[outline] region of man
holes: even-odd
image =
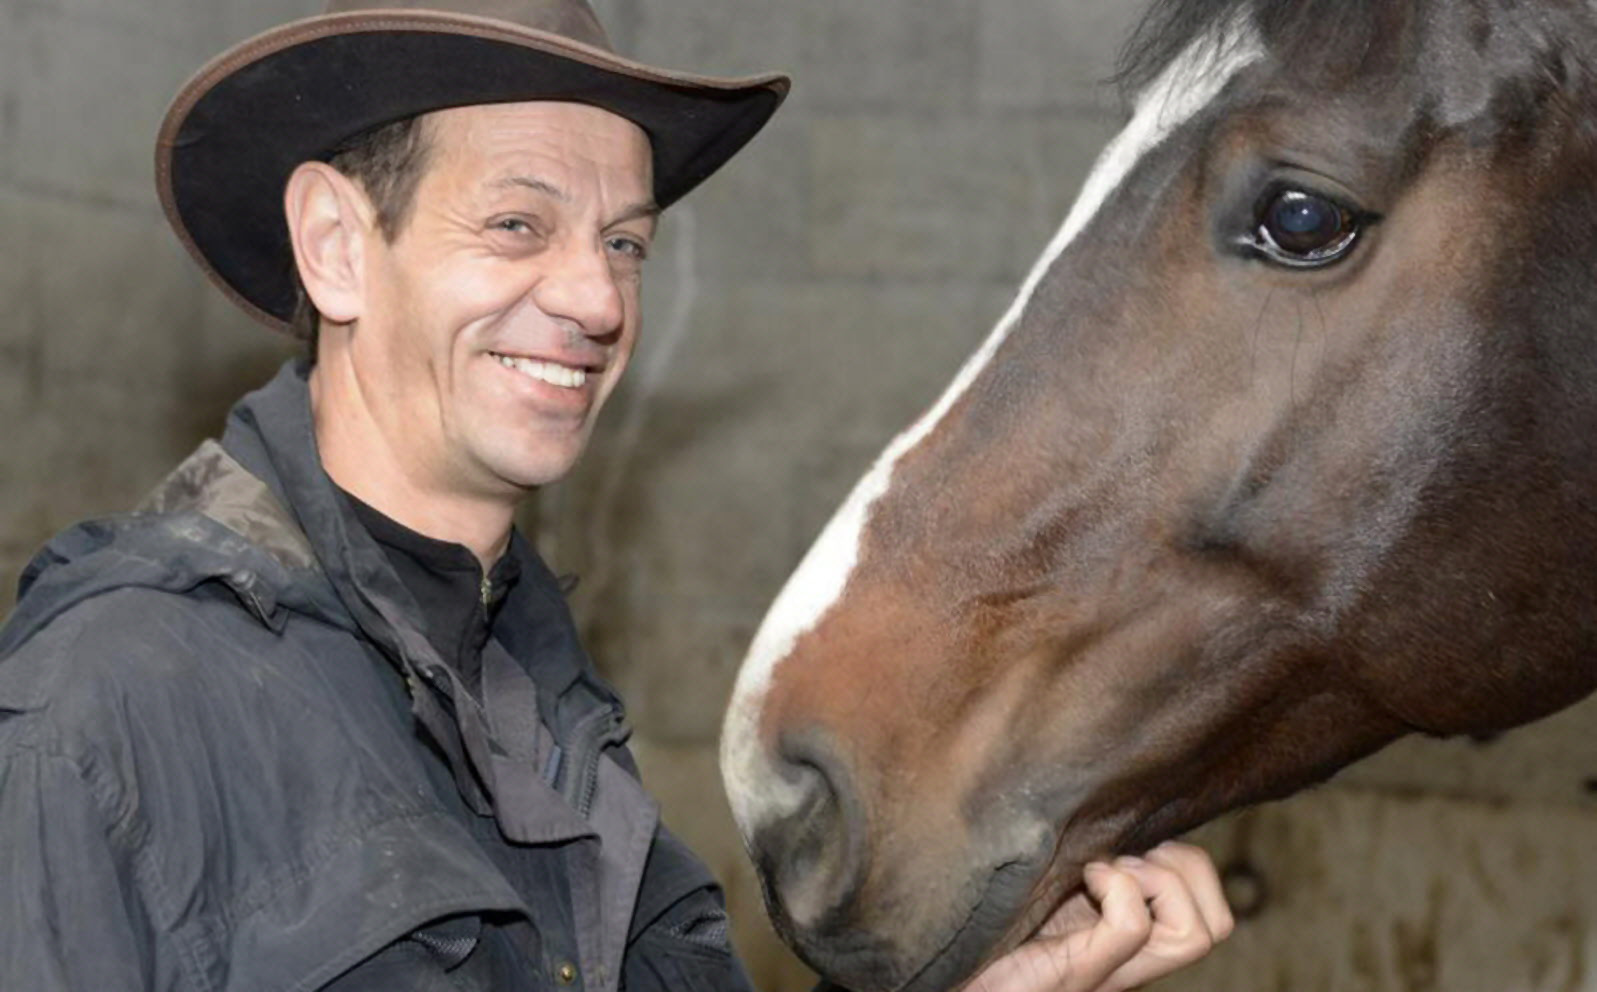
[[[720,893],[701,864],[663,828],[628,756],[620,704],[580,650],[556,580],[511,524],[517,501],[571,468],[637,340],[639,283],[659,212],[719,167],[766,123],[788,88],[781,76],[726,81],[664,72],[616,57],[582,0],[462,0],[462,10],[348,10],[284,26],[222,54],[180,92],[160,136],[156,173],[174,229],[219,286],[254,316],[312,339],[312,352],[234,408],[220,444],[208,441],[167,479],[139,513],[83,524],[57,537],[26,570],[20,603],[0,637],[0,984],[10,989],[728,990],[749,984],[730,951]],[[995,963],[977,982],[990,990],[1128,988],[1203,953],[1231,925],[1208,860],[1177,847],[1088,872],[1102,919],[1080,899],[1039,939]]]

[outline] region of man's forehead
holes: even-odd
[[[476,105],[432,112],[423,120],[434,159],[433,177],[473,195],[524,191],[537,192],[568,203],[596,180],[602,197],[628,206],[653,204],[652,161],[649,139],[638,125],[614,113],[590,105],[555,101]]]

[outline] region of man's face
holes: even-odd
[[[586,105],[542,101],[451,109],[428,115],[424,122],[430,151],[410,215],[392,244],[374,226],[365,237],[366,306],[350,344],[361,391],[407,473],[424,487],[497,498],[552,481],[567,472],[583,449],[596,415],[621,376],[636,341],[641,269],[654,232],[650,145],[642,129],[615,114]]]

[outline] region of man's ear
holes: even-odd
[[[371,210],[363,192],[353,181],[324,162],[302,162],[290,176],[284,194],[284,208],[296,265],[308,295],[322,317],[334,323],[348,323],[361,317],[364,306],[364,263],[365,236],[372,223]]]

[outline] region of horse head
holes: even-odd
[[[733,807],[779,928],[808,962],[857,992],[947,988],[1029,933],[1077,885],[1086,859],[1145,848],[1245,803],[1287,795],[1406,733],[1481,733],[1528,721],[1579,699],[1597,682],[1597,4],[1576,0],[1162,0],[1133,39],[1128,75],[1140,80],[1130,122],[1105,151],[1064,223],[993,332],[927,414],[893,442],[852,492],[773,605],[738,676],[721,752]]]

